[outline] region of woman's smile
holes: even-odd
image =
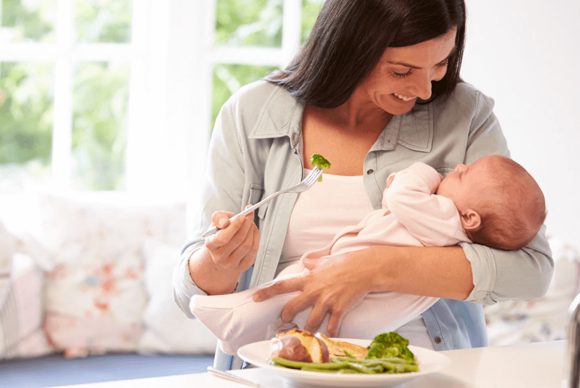
[[[393,93],[393,97],[394,96],[400,100],[402,100],[404,102],[408,102],[413,101],[417,98],[416,96],[412,97],[407,97],[400,95],[396,93]]]

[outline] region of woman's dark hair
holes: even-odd
[[[449,60],[447,73],[443,79],[432,83],[432,97],[422,103],[428,103],[439,97],[446,98],[452,93],[457,83],[461,81],[459,73],[464,49],[466,14],[464,0],[326,0],[307,41],[285,70],[275,71],[264,79],[268,81],[282,86],[298,99],[319,108],[335,108],[346,102],[359,84],[363,81],[376,65],[387,47],[405,47],[443,36],[453,28],[457,28],[456,39],[456,47]]]

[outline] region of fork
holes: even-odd
[[[314,166],[314,168],[307,177],[303,179],[300,183],[285,190],[278,191],[261,201],[247,209],[237,215],[229,219],[231,223],[235,217],[240,216],[245,216],[266,203],[280,195],[286,193],[300,193],[305,191],[315,184],[324,171],[319,168]],[[204,233],[201,237],[208,237],[216,233],[219,229],[215,226],[213,226]]]

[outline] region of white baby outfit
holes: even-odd
[[[462,227],[458,212],[452,200],[434,194],[442,178],[432,167],[422,163],[415,163],[410,167],[398,173],[389,188],[384,192],[381,209],[371,212],[356,226],[346,227],[334,237],[331,243],[321,249],[307,252],[303,257],[317,258],[361,249],[376,245],[403,246],[443,246],[454,245],[462,241],[470,242]],[[283,324],[279,318],[282,310],[287,303],[299,294],[299,292],[280,295],[258,303],[251,299],[257,289],[267,287],[282,279],[298,276],[307,269],[299,261],[288,266],[272,281],[255,288],[233,294],[213,296],[194,295],[190,303],[191,312],[222,342],[222,348],[226,353],[235,354],[240,347],[246,344],[271,338],[280,330],[296,326],[303,329],[311,311],[311,307],[297,314],[291,325]],[[395,330],[419,315],[436,302],[438,298],[404,294],[393,292],[374,292],[369,294],[344,317],[338,337],[371,339],[378,334]],[[325,333],[328,315],[318,331]]]

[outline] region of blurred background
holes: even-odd
[[[117,351],[174,354],[212,354],[216,340],[193,320],[188,320],[173,302],[171,275],[187,233],[186,211],[194,212],[213,124],[222,104],[239,88],[285,66],[308,37],[324,0],[0,0],[0,242],[0,295],[13,295],[17,303],[0,303],[0,360],[53,354],[76,357]],[[576,69],[580,59],[580,2],[576,0],[467,0],[467,41],[461,77],[495,100],[495,112],[501,123],[513,157],[535,177],[546,196],[548,234],[555,262],[554,277],[545,297],[538,301],[512,301],[485,307],[491,345],[566,339],[567,308],[580,289],[580,242],[578,193],[580,189],[580,73]],[[97,365],[89,375],[85,369],[76,383],[93,381],[102,369]],[[25,366],[14,378],[31,375],[32,369]],[[51,376],[71,376],[51,366]],[[6,364],[4,372],[13,370],[13,364]]]
[[[27,181],[42,182],[60,190],[103,191],[155,191],[158,195],[185,198],[185,162],[192,158],[182,155],[176,158],[171,150],[188,139],[187,153],[203,154],[212,126],[221,106],[229,96],[243,85],[256,80],[284,65],[306,38],[322,5],[322,0],[289,1],[279,0],[222,0],[203,2],[169,1],[159,5],[152,1],[106,0],[0,0],[0,57],[0,194],[20,193]],[[163,178],[170,169],[180,173],[169,173],[171,179]]]
[[[211,1],[95,0],[0,0],[0,197],[12,201],[29,183],[42,184],[58,191],[89,192],[113,191],[181,200],[196,198],[195,180],[202,177],[207,146],[216,115],[226,99],[243,85],[256,80],[277,68],[284,67],[308,35],[324,0],[215,0]],[[580,73],[573,70],[580,59],[580,28],[576,22],[580,7],[576,0],[542,1],[468,0],[468,36],[462,76],[496,100],[496,112],[504,129],[514,158],[526,167],[540,183],[548,200],[550,232],[575,241],[580,208],[575,202],[580,183],[565,172],[580,170],[579,102]]]

